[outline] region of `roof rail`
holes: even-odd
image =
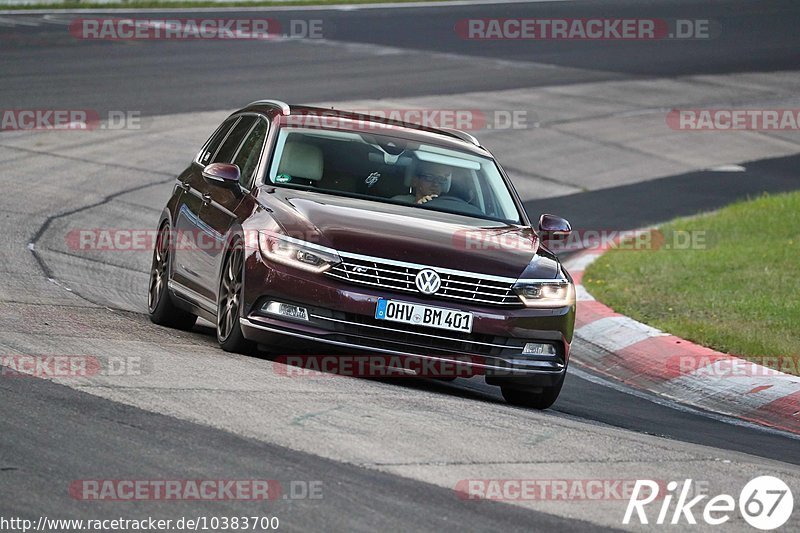
[[[462,140],[470,143],[476,146],[481,147],[480,143],[477,138],[470,134],[464,131],[456,129],[450,128],[437,128],[440,130],[450,135],[458,138]]]
[[[280,109],[282,115],[289,115],[291,111],[290,110],[290,106],[286,103],[282,101],[265,99],[266,100],[258,100],[250,103],[247,107],[255,105],[269,105],[276,108]]]

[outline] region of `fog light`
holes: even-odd
[[[554,345],[545,343],[526,343],[523,349],[522,353],[526,355],[556,355],[556,350]]]
[[[261,309],[264,312],[276,315],[279,315],[295,319],[308,320],[308,313],[306,308],[290,304],[274,301],[270,301],[263,305]]]

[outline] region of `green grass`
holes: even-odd
[[[776,195],[765,195],[753,200],[734,204],[714,213],[674,221],[660,228],[664,235],[664,246],[659,249],[642,251],[612,250],[591,265],[584,274],[583,283],[596,298],[621,313],[670,333],[708,347],[757,361],[764,356],[788,357],[793,363],[780,370],[796,373],[800,354],[800,192]],[[676,239],[694,231],[694,235],[706,237],[704,245],[682,249],[666,248]]]
[[[388,1],[395,2],[440,1],[441,0],[298,0],[276,1],[272,0],[238,1],[224,3],[200,0],[122,0],[112,3],[101,3],[88,1],[69,0],[61,2],[53,2],[25,5],[6,5],[0,4],[0,10],[30,10],[35,9],[39,10],[56,9],[121,9],[186,8],[211,7],[225,8],[248,7],[304,6],[346,4],[364,4],[383,3]]]

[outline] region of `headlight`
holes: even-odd
[[[527,307],[542,308],[552,308],[570,306],[575,303],[575,292],[574,285],[568,281],[563,279],[558,279],[554,280],[526,280],[518,281],[513,288],[516,293]]]
[[[262,256],[267,260],[301,269],[310,272],[321,273],[327,270],[333,265],[342,261],[335,250],[289,237],[273,233],[259,232],[259,245]]]

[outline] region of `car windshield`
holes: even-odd
[[[274,185],[302,188],[335,195],[356,197],[383,202],[407,205],[411,208],[430,209],[516,224],[520,223],[520,215],[496,164],[492,159],[431,144],[416,142],[383,134],[361,133],[347,131],[284,127],[280,131],[268,178]]]

